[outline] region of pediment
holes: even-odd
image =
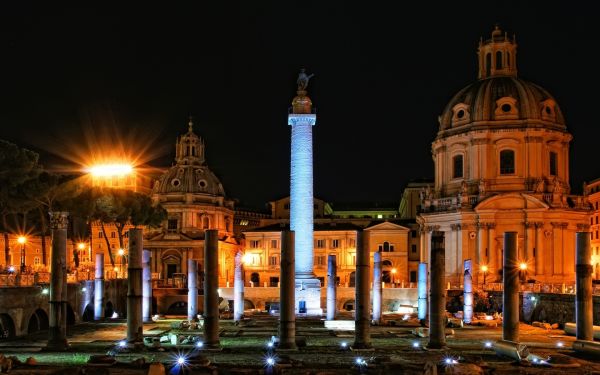
[[[479,203],[475,208],[475,212],[490,210],[544,210],[549,208],[548,205],[536,198],[530,195],[521,193],[510,193],[508,194],[499,194],[486,199]]]
[[[399,231],[397,230],[404,231],[410,231],[410,228],[405,227],[400,225],[389,222],[383,222],[378,224],[377,224],[364,229],[367,230],[392,230]]]

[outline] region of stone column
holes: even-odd
[[[374,254],[373,284],[373,293],[372,320],[375,324],[379,323],[381,319],[382,299],[382,292],[381,269],[381,254],[378,250]]]
[[[503,284],[504,282],[503,303],[503,340],[519,342],[519,276],[518,253],[517,241],[518,237],[517,232],[504,232],[504,239]]]
[[[143,343],[142,289],[142,264],[143,242],[143,229],[133,228],[129,230],[128,278],[127,311],[127,341],[131,344],[138,345]]]
[[[446,303],[445,288],[445,249],[443,232],[435,232],[432,238],[430,260],[431,260],[430,271],[430,296],[429,319],[429,341],[427,347],[433,349],[439,349],[445,347],[445,307]]]
[[[234,263],[235,261],[234,278],[234,321],[239,321],[243,318],[244,312],[244,290],[243,267],[243,253],[240,251],[236,253]]]
[[[418,319],[421,320],[425,319],[427,314],[427,273],[428,267],[427,263],[420,262],[418,266],[418,282],[417,286],[418,292]]]
[[[188,276],[187,280],[188,288],[188,320],[192,320],[197,318],[198,310],[198,289],[197,282],[198,268],[198,264],[196,260],[192,259],[188,259]]]
[[[279,348],[284,349],[296,349],[295,334],[295,260],[294,237],[294,232],[290,231],[283,231],[281,234],[281,250],[280,273],[280,307],[279,330]]]
[[[463,313],[463,317],[464,323],[469,324],[471,323],[473,315],[473,296],[472,277],[471,273],[473,269],[471,260],[465,260],[464,263],[464,281],[463,279],[464,291],[463,298],[464,302]]]
[[[353,346],[354,349],[367,349],[371,347],[370,326],[370,321],[369,317],[370,309],[369,303],[370,301],[369,284],[370,274],[369,270],[370,266],[370,252],[363,242],[363,233],[360,229],[357,233],[356,253],[355,294],[355,340]]]
[[[544,275],[544,250],[542,249],[543,233],[543,223],[537,222],[535,225],[535,249],[536,247],[535,256],[535,275]]]
[[[204,343],[205,347],[212,348],[216,348],[220,347],[219,333],[218,282],[218,230],[205,230],[204,251],[204,272],[205,276],[204,287]]]
[[[104,306],[104,252],[96,253],[95,266],[94,298],[94,320],[99,320],[103,318]]]
[[[142,290],[143,297],[142,304],[143,322],[150,322],[152,318],[152,284],[151,261],[151,250],[143,250],[142,263],[142,283],[143,281]]]
[[[330,254],[332,255],[328,255],[327,295],[327,313],[326,320],[334,320],[336,316],[337,311],[336,300],[337,278],[337,272],[336,255]]]
[[[430,264],[430,258],[431,245],[432,233],[433,227],[429,226],[425,228],[426,232],[425,237],[425,249],[424,254],[425,252],[425,258],[420,261]]]
[[[66,251],[68,216],[68,212],[50,212],[50,224],[52,232],[51,274],[49,304],[49,339],[47,345],[47,349],[55,351],[63,351],[69,347],[66,336],[66,315],[67,293]]]
[[[592,274],[590,238],[590,232],[577,232],[576,235],[576,328],[576,336],[578,340],[593,340],[593,311],[592,288]]]

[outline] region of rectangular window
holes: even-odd
[[[417,271],[411,271],[410,274],[410,282],[413,283],[417,282]]]
[[[349,247],[351,248],[355,248],[356,246],[356,240],[354,239],[349,239]]]
[[[285,204],[284,205],[284,209],[289,210],[290,209],[290,205],[291,204],[287,203]]]
[[[453,158],[453,178],[462,178],[463,176],[463,155],[455,155]]]
[[[314,261],[316,266],[324,266],[326,263],[326,257],[322,255],[319,255],[314,257]]]
[[[356,257],[355,255],[351,255],[350,264],[351,265],[356,265]]]
[[[331,242],[331,248],[335,248],[333,249],[339,248],[339,240],[337,239],[333,239]]]
[[[550,175],[555,176],[558,174],[557,171],[557,153],[555,152],[550,152],[549,157],[549,161]]]
[[[35,265],[39,265],[40,263],[40,259],[39,257],[35,257],[34,259],[34,263]]]
[[[251,248],[255,249],[260,247],[260,240],[251,240],[250,243],[250,248]]]
[[[598,224],[598,216],[596,216],[595,219],[595,224]]]
[[[411,236],[412,238],[416,238],[417,236],[417,232],[415,230],[411,230]]]
[[[111,238],[116,238],[116,232],[112,231],[114,232],[111,232]]]
[[[271,248],[273,249],[277,249],[278,247],[278,241],[276,240],[271,240]]]
[[[417,248],[416,244],[412,244],[411,247],[411,251],[412,253],[416,253],[417,252]]]
[[[176,231],[178,227],[178,220],[176,219],[168,219],[168,231]]]
[[[98,238],[103,238],[103,233],[104,232],[100,231],[98,233]]]
[[[513,150],[502,150],[500,153],[500,174],[514,174],[515,172],[515,155]]]
[[[269,265],[272,266],[277,266],[278,264],[278,257],[276,256],[270,256],[269,259]]]

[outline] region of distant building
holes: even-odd
[[[398,211],[399,211],[399,218],[404,219],[416,219],[416,218],[420,211],[421,205],[421,197],[427,189],[432,189],[434,185],[433,181],[427,180],[423,180],[419,181],[413,181],[409,182],[403,191]]]
[[[592,208],[592,212],[590,218],[590,225],[591,245],[592,257],[593,275],[596,280],[600,280],[600,226],[599,222],[600,210],[600,178],[592,181],[584,186],[584,194],[587,195],[589,202]]]

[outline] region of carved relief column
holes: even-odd
[[[543,223],[541,222],[534,223],[535,227],[535,269],[536,275],[540,276],[545,274],[544,269],[544,259],[545,249],[541,248],[543,247],[542,243],[543,239]]]

